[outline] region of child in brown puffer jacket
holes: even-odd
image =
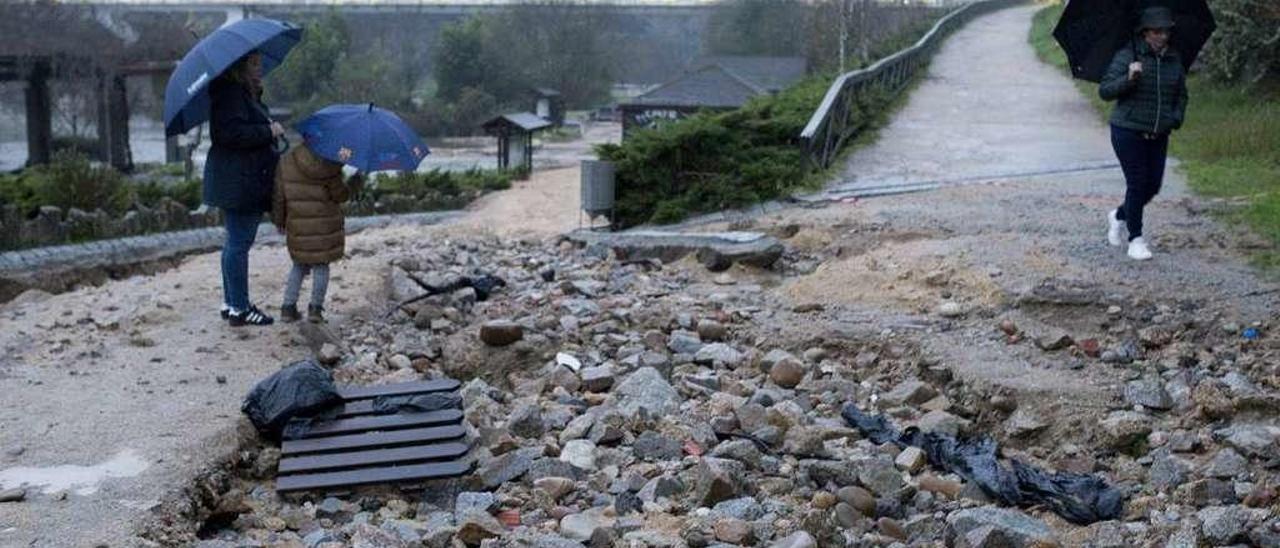
[[[297,306],[302,281],[308,274],[312,275],[311,301],[308,307],[308,319],[313,322],[323,322],[323,313],[329,277],[329,264],[342,258],[345,250],[344,214],[340,205],[351,197],[351,190],[342,180],[342,165],[317,156],[305,144],[291,148],[280,160],[276,172],[272,214],[273,223],[286,235],[287,248],[294,263],[286,284],[280,316],[286,321],[295,321],[301,318]]]

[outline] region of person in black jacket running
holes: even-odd
[[[1126,191],[1123,205],[1108,213],[1108,242],[1115,246],[1124,245],[1123,230],[1128,229],[1128,256],[1136,260],[1148,260],[1153,256],[1143,233],[1143,209],[1160,190],[1165,172],[1169,134],[1182,126],[1188,99],[1185,70],[1176,50],[1168,46],[1174,23],[1171,11],[1162,7],[1153,7],[1142,11],[1139,29],[1141,35],[1116,53],[1100,85],[1099,94],[1103,100],[1118,102],[1110,118],[1112,143],[1126,180]]]

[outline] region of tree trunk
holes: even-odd
[[[28,147],[28,166],[50,163],[52,152],[52,108],[48,81],[51,74],[50,64],[47,60],[35,62],[28,77],[28,83],[25,93],[26,119]]]

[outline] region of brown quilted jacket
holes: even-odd
[[[285,232],[288,250],[293,261],[299,264],[326,264],[343,258],[345,242],[344,216],[340,205],[351,197],[349,190],[342,180],[341,165],[318,157],[304,145],[294,147],[281,157],[276,173],[272,218],[277,227]]]

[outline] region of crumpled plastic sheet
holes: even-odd
[[[403,396],[380,396],[374,399],[372,405],[373,413],[380,415],[404,413],[419,413],[435,411],[445,409],[460,409],[462,405],[461,395],[457,393],[432,393],[430,394]]]
[[[260,381],[247,395],[241,408],[260,433],[270,439],[279,440],[292,419],[298,417],[311,417],[334,407],[343,401],[338,393],[330,372],[313,361],[308,359],[293,364]]]
[[[912,427],[901,433],[882,415],[867,415],[851,403],[842,408],[843,419],[877,445],[891,442],[901,447],[914,446],[923,450],[932,466],[956,474],[977,485],[988,496],[1000,504],[1021,507],[1044,504],[1069,522],[1083,525],[1120,518],[1123,510],[1123,497],[1120,492],[1097,476],[1064,472],[1049,472],[1012,458],[1007,467],[999,463],[997,442],[986,436],[959,439],[938,433],[927,433]]]
[[[498,288],[507,286],[507,282],[501,278],[488,274],[484,274],[473,277],[460,277],[442,286],[426,286],[429,295],[442,294],[448,294],[458,290],[470,287],[475,290],[478,301],[487,301],[491,294]]]

